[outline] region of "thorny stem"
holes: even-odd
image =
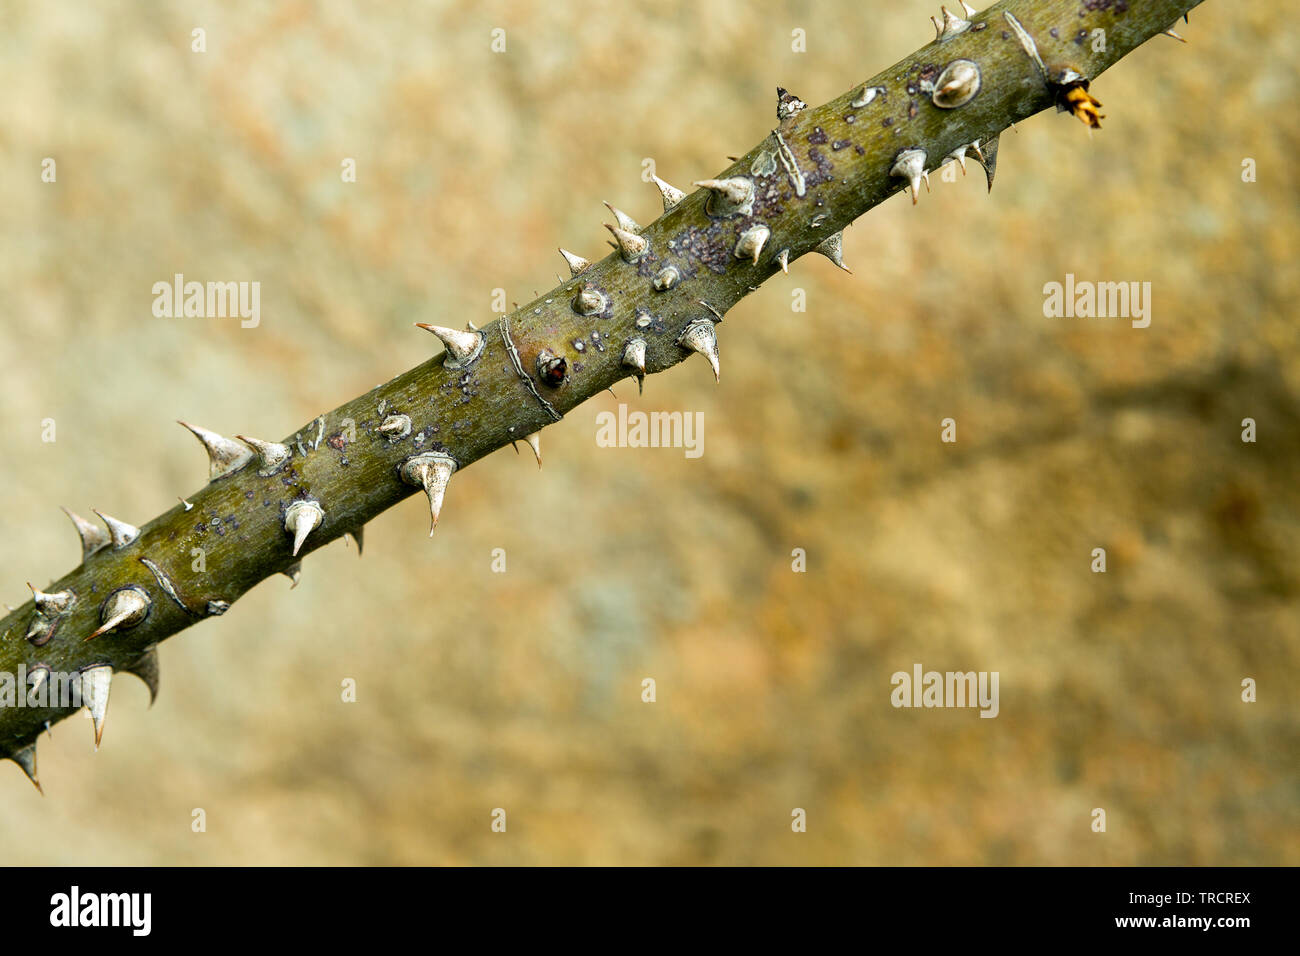
[[[620,248],[590,266],[568,254],[574,278],[477,332],[441,331],[449,350],[323,415],[276,444],[195,432],[210,448],[213,478],[203,489],[139,529],[110,525],[114,541],[95,547],[105,532],[91,526],[84,563],[0,621],[0,673],[35,675],[54,691],[59,674],[75,674],[100,734],[112,672],[137,672],[156,690],[156,644],[205,617],[222,613],[257,582],[277,573],[295,574],[300,559],[345,533],[359,534],[366,522],[426,484],[435,518],[450,476],[502,446],[530,436],[621,379],[662,371],[700,350],[716,368],[715,322],[768,277],[812,250],[839,262],[839,231],[900,189],[913,191],[945,161],[981,161],[992,186],[999,133],[1009,125],[1056,105],[1094,126],[1099,118],[1087,84],[1133,49],[1171,26],[1200,0],[1003,0],[978,13],[945,14],[940,36],[907,58],[818,108],[805,108],[796,96],[782,93],[775,130],[708,185],[684,197],[667,186],[664,215],[643,229],[615,209],[611,232]],[[0,757],[11,756],[36,780],[34,743],[41,730],[76,711],[74,707],[13,706],[0,683]]]

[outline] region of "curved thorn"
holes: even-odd
[[[438,522],[448,482],[458,466],[455,460],[448,455],[438,452],[426,452],[407,459],[400,468],[400,473],[403,480],[424,490],[429,500],[431,523],[429,535],[431,538]]]
[[[291,503],[286,510],[285,521],[285,530],[293,536],[292,555],[296,557],[310,532],[320,525],[324,517],[324,512],[319,502],[309,499],[301,499]]]
[[[607,202],[603,203],[615,218],[619,227],[625,231],[633,233],[640,233],[642,227],[633,219],[625,213]]]
[[[751,180],[741,177],[736,177],[727,179],[709,179],[693,182],[694,186],[706,188],[733,206],[743,206],[752,201],[754,194],[754,187]]]
[[[27,585],[32,592],[34,603],[39,612],[47,616],[57,616],[65,613],[76,603],[76,596],[71,592],[66,590],[50,593],[44,592],[34,587],[31,583],[27,581]]]
[[[66,508],[61,508],[76,528],[82,543],[83,560],[111,543],[111,536],[103,529]]]
[[[302,569],[302,562],[300,561],[291,565],[280,573],[286,576],[291,580],[291,590],[297,587],[300,581]]]
[[[605,224],[605,226],[617,240],[617,247],[625,261],[630,263],[638,260],[646,252],[649,242],[640,236],[616,226]]]
[[[123,670],[137,677],[146,685],[150,693],[150,707],[155,703],[158,694],[160,675],[158,654],[156,645],[151,645],[142,656]]]
[[[978,160],[986,172],[987,190],[991,192],[997,164],[999,141],[999,136],[994,136],[991,140],[982,144],[978,140],[971,144]]]
[[[646,372],[645,364],[646,354],[646,343],[644,339],[638,337],[631,340],[626,347],[623,354],[621,364],[632,369],[638,381],[639,394],[643,394],[643,385]]]
[[[103,664],[92,667],[80,672],[80,682],[82,702],[89,710],[94,724],[95,750],[99,749],[104,729],[105,720],[114,669],[109,665]]]
[[[591,263],[587,260],[560,247],[559,251],[566,261],[570,270],[572,276],[576,276],[590,267]]]
[[[525,440],[532,450],[535,456],[539,469],[542,467],[542,457],[540,445],[540,433],[536,432],[529,435],[525,436]]]
[[[734,250],[734,254],[737,258],[750,260],[756,265],[762,250],[771,234],[770,228],[762,224],[756,224],[745,230],[740,236]]]
[[[658,188],[662,197],[664,211],[668,212],[681,202],[685,198],[686,193],[674,187],[670,184],[656,176],[652,174],[652,180]]]
[[[139,528],[114,518],[97,510],[91,510],[102,519],[108,527],[114,549],[121,549],[136,540],[141,532]]]
[[[286,445],[274,442],[269,442],[243,435],[236,435],[238,439],[253,449],[258,456],[260,467],[260,473],[265,476],[273,473],[292,457],[292,449]]]
[[[126,586],[112,593],[104,604],[101,613],[101,626],[84,639],[87,642],[117,628],[127,629],[140,623],[148,614],[152,601],[143,590],[135,586]]]
[[[715,375],[715,381],[720,382],[720,365],[716,333],[713,322],[708,319],[696,319],[687,325],[677,340],[679,346],[703,355],[708,361]]]
[[[344,538],[346,547],[347,538],[351,538],[355,542],[359,559],[362,555],[364,542],[364,526],[361,526],[353,531],[345,532]]]
[[[10,754],[9,759],[13,760],[23,771],[43,797],[43,789],[39,781],[37,771],[36,746],[34,742]]]
[[[918,148],[905,149],[898,155],[896,161],[890,171],[891,175],[906,180],[911,190],[913,205],[917,203],[919,190],[921,183],[921,178],[925,171],[926,150]]]
[[[437,336],[446,347],[447,357],[443,362],[447,368],[461,368],[475,360],[482,352],[486,336],[481,332],[462,331],[423,323],[415,323],[416,327],[423,329]]]
[[[254,453],[246,444],[178,419],[178,423],[190,431],[201,443],[207,452],[210,463],[210,480],[224,477],[239,470],[251,461]]]
[[[813,251],[826,257],[839,268],[851,274],[853,272],[843,263],[842,250],[843,230],[829,236],[816,246]]]

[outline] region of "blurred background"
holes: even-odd
[[[153,710],[139,681],[117,680],[101,753],[83,712],[40,743],[41,799],[12,764],[0,765],[0,864],[1298,864],[1300,857],[1296,681],[1300,673],[1300,325],[1297,321],[1297,27],[1271,4],[1209,0],[1180,29],[1189,44],[1158,37],[1093,83],[1107,118],[1093,136],[1067,115],[1042,114],[1003,135],[997,186],[988,196],[979,169],[910,203],[897,195],[846,232],[848,275],[811,256],[741,303],[721,327],[722,387],[701,359],[595,399],[543,434],[545,468],[505,448],[456,479],[432,542],[423,500],[410,499],[368,526],[364,559],[340,542],[310,559],[296,591],[280,576],[161,647],[162,692]],[[742,0],[614,4],[566,3],[0,4],[3,77],[0,380],[0,598],[14,605],[79,559],[61,504],[143,523],[204,483],[206,462],[177,417],[223,432],[276,437],[433,354],[435,344],[411,322],[489,322],[493,288],[523,303],[565,274],[556,246],[602,257],[606,199],[647,223],[660,209],[641,162],[680,187],[717,172],[772,128],[777,84],[820,104],[932,39],[932,5],[917,0],[809,5]],[[1000,714],[892,708],[890,674],[924,668],[1000,672]],[[261,321],[154,318],[151,286],[179,272],[194,280],[261,281]],[[634,409],[704,412],[704,450],[597,448],[595,415],[622,401]],[[1152,322],[1043,318],[1043,283],[1079,279],[1152,282]],[[957,420],[957,443],[939,442],[945,417]],[[807,833],[791,833],[792,809],[807,810]],[[1258,703],[1241,702],[1245,677],[1258,681]],[[57,183],[41,182],[43,158],[57,160]],[[1096,547],[1107,549],[1107,573],[1090,572]],[[806,30],[807,53],[791,52],[792,29]],[[1240,441],[1245,417],[1257,421],[1258,442]],[[496,807],[507,810],[507,833],[490,832]],[[44,418],[57,420],[57,442],[40,441]],[[642,703],[642,679],[656,680],[657,702]]]

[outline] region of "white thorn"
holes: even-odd
[[[88,668],[80,673],[80,686],[83,705],[89,710],[94,725],[95,749],[97,751],[102,740],[106,713],[112,683],[113,671],[110,665],[102,664]]]
[[[310,532],[320,525],[324,517],[324,510],[318,502],[310,499],[293,501],[286,510],[285,523],[285,530],[293,536],[292,555],[296,557]]]
[[[178,420],[178,424],[188,429],[204,445],[210,460],[210,481],[236,472],[252,460],[253,452],[246,444],[192,424]]]
[[[528,435],[524,439],[534,453],[539,469],[541,468],[542,462],[542,456],[540,444],[540,432],[535,432]]]
[[[74,524],[82,541],[83,560],[111,543],[111,536],[103,529],[66,508],[61,508]]]
[[[407,459],[401,467],[400,473],[403,480],[424,490],[429,500],[431,519],[430,538],[432,536],[438,521],[446,489],[450,479],[457,467],[455,460],[446,454],[438,452],[426,452]]]
[[[771,234],[770,230],[766,225],[756,224],[745,230],[739,238],[733,253],[738,258],[751,260],[753,264],[757,264],[759,257],[764,246]]]
[[[117,628],[129,628],[137,625],[146,618],[152,601],[143,590],[134,586],[127,586],[112,593],[101,610],[101,625],[84,640],[89,641]]]
[[[927,156],[925,149],[913,148],[902,151],[891,169],[891,175],[907,180],[912,192],[912,203],[916,204],[922,177],[925,173],[925,163]]]
[[[648,242],[640,236],[616,226],[605,224],[605,226],[617,240],[617,247],[626,262],[635,262],[645,253],[648,247]]]
[[[633,219],[625,213],[607,202],[603,203],[615,218],[620,228],[631,233],[640,233],[642,227]]]
[[[463,367],[474,361],[482,352],[486,336],[481,332],[465,331],[416,322],[416,326],[437,336],[446,348],[445,367],[454,369]]]
[[[238,439],[252,448],[258,455],[260,467],[260,473],[264,476],[272,474],[288,461],[292,454],[292,449],[286,445],[273,442],[269,442],[243,435],[236,435]]]
[[[35,605],[38,610],[47,616],[58,616],[70,609],[76,602],[76,596],[71,592],[66,590],[50,593],[41,591],[28,582],[28,587],[32,592]]]
[[[716,333],[713,322],[708,319],[698,319],[691,322],[683,331],[676,342],[679,346],[701,354],[707,359],[715,375],[715,381],[720,381],[720,365]]]
[[[725,212],[738,211],[751,204],[754,197],[754,186],[752,181],[743,177],[735,177],[726,179],[710,179],[694,182],[693,185],[705,188],[709,190],[731,207],[738,207],[733,210],[724,209]]]
[[[789,248],[783,248],[778,255],[778,261],[783,273],[788,274],[789,272]]]
[[[646,373],[645,367],[646,349],[646,341],[641,338],[633,338],[628,344],[624,351],[621,365],[632,368],[638,382],[639,394],[643,393],[643,384]]]
[[[677,205],[685,198],[686,194],[660,178],[652,175],[652,179],[661,193],[663,202],[664,211],[668,212]]]
[[[566,261],[571,272],[571,276],[576,276],[590,267],[591,263],[585,259],[572,253],[560,247],[559,251]]]
[[[108,527],[114,549],[119,549],[128,545],[137,539],[141,529],[93,509],[91,510],[102,519]]]

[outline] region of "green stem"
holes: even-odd
[[[284,463],[248,458],[249,447],[234,439],[220,446],[229,457],[212,470],[228,470],[181,504],[144,525],[133,541],[101,547],[52,586],[43,612],[30,601],[0,621],[0,675],[48,667],[55,690],[60,676],[82,674],[100,725],[111,672],[131,669],[150,680],[157,643],[230,605],[258,582],[277,573],[294,573],[297,561],[419,490],[411,481],[439,479],[514,441],[530,436],[631,373],[642,354],[646,374],[668,369],[698,350],[711,351],[715,324],[735,303],[788,263],[816,249],[838,260],[838,234],[847,224],[954,155],[984,160],[991,188],[998,136],[1008,125],[1068,101],[1087,117],[1086,84],[1130,51],[1170,27],[1200,0],[1138,0],[1094,4],[1076,0],[1005,0],[948,27],[946,35],[821,107],[806,108],[787,95],[775,131],[715,178],[734,182],[688,194],[644,229],[622,222],[627,255],[615,252],[465,341],[477,353],[458,363],[441,354],[308,423],[283,440],[291,453]],[[0,756],[12,756],[34,775],[34,742],[41,731],[77,708],[13,706],[0,676]],[[318,518],[294,557],[288,523]],[[87,641],[113,615],[125,615],[117,626]]]

